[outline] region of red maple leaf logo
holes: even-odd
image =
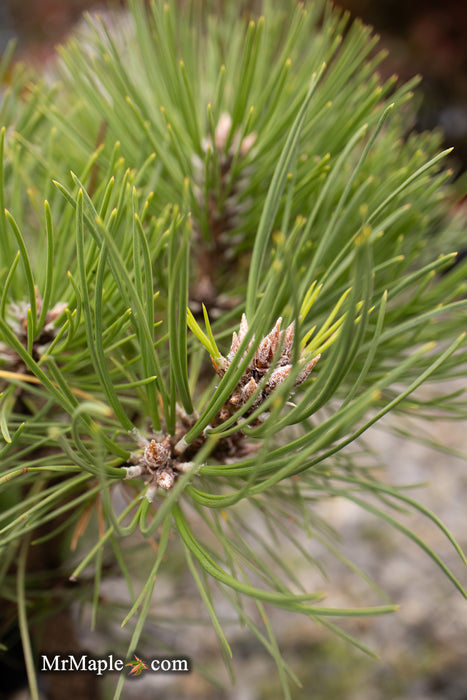
[[[130,666],[133,668],[129,671],[128,676],[139,676],[143,671],[148,669],[148,667],[135,653],[135,661],[132,661],[126,664],[126,666]]]

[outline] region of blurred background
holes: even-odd
[[[465,601],[422,552],[394,532],[388,531],[351,506],[337,502],[323,512],[342,535],[344,550],[402,606],[399,614],[378,620],[354,621],[347,630],[378,651],[382,660],[373,660],[302,620],[277,612],[271,615],[283,654],[303,682],[303,689],[293,692],[293,698],[319,700],[467,700],[467,607]],[[380,71],[386,76],[396,73],[404,80],[420,73],[423,77],[417,129],[441,128],[446,146],[455,146],[452,164],[458,175],[467,170],[467,3],[457,0],[342,0],[336,3],[375,28],[389,54]],[[466,551],[467,547],[466,518],[467,469],[462,458],[440,454],[394,437],[383,428],[372,432],[371,444],[391,470],[392,479],[408,482],[429,481],[431,486],[415,495],[447,524]],[[228,639],[232,644],[238,680],[234,689],[214,687],[196,672],[188,678],[142,678],[129,685],[127,698],[152,699],[255,700],[280,697],[273,663],[244,629],[237,628]],[[63,41],[84,10],[104,7],[96,0],[0,0],[0,51],[13,36],[18,40],[18,56],[38,68],[54,59],[54,45]],[[193,642],[194,661],[215,672],[220,663],[218,649],[214,638],[187,628],[182,634]],[[430,426],[430,430],[459,452],[467,449],[465,430],[461,425]],[[446,556],[446,562],[457,571],[460,567],[436,531],[429,542]],[[359,591],[351,589],[344,576],[337,582],[346,597],[356,602]],[[84,648],[92,648],[95,640],[89,630],[83,640]],[[25,690],[2,696],[0,681],[0,698],[26,698]],[[122,8],[124,0],[110,0],[105,7]],[[192,594],[188,588],[182,605],[189,605]],[[419,532],[427,538],[424,521],[420,518]],[[335,561],[328,564],[335,580]],[[461,568],[459,576],[466,586],[465,573]],[[467,237],[459,246],[467,248]]]
[[[418,73],[423,76],[422,90],[424,98],[418,127],[422,129],[438,126],[443,129],[448,144],[455,147],[457,168],[467,169],[467,2],[463,0],[404,0],[338,0],[335,4],[345,9],[374,27],[381,37],[381,45],[388,48],[389,56],[383,69],[389,74],[396,73],[404,80]],[[50,59],[56,43],[62,41],[84,10],[106,7],[123,7],[126,0],[109,0],[105,3],[97,0],[0,0],[0,47],[4,47],[10,38],[18,37],[20,53],[35,65]]]

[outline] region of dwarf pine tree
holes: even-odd
[[[433,419],[467,417],[465,394],[442,387],[465,373],[467,359],[465,281],[466,263],[454,265],[463,220],[455,205],[460,197],[436,133],[411,134],[415,111],[411,98],[416,81],[381,80],[376,69],[384,57],[371,30],[320,0],[305,4],[266,1],[257,15],[235,2],[213,12],[211,4],[195,1],[146,4],[133,0],[124,15],[87,17],[42,76],[14,65],[1,97],[0,264],[1,589],[8,615],[2,631],[7,648],[17,620],[33,699],[38,697],[34,651],[41,648],[40,623],[57,601],[64,608],[78,601],[91,607],[94,626],[105,613],[99,594],[107,578],[119,576],[128,585],[130,604],[114,608],[128,659],[136,652],[149,620],[158,620],[158,576],[180,559],[198,587],[197,617],[206,614],[218,637],[221,656],[231,666],[228,634],[216,609],[221,593],[235,615],[274,658],[285,698],[294,675],[279,650],[266,612],[272,605],[316,623],[364,647],[339,626],[339,618],[387,613],[394,609],[375,585],[358,607],[342,608],[324,599],[326,579],[318,591],[293,570],[290,557],[300,557],[311,571],[318,566],[313,554],[315,542],[339,556],[332,526],[314,506],[331,499],[347,499],[417,543],[465,597],[461,581],[410,526],[409,511],[422,512],[466,562],[458,544],[444,525],[406,490],[375,470],[359,438],[388,412]],[[436,401],[416,391],[428,381],[437,382]],[[366,575],[349,561],[349,576]],[[114,698],[122,694],[125,672],[117,683]],[[44,548],[55,553],[53,567],[43,555]],[[0,66],[5,76],[10,56]]]

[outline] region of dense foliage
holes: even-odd
[[[99,590],[109,564],[127,580],[134,602],[125,619],[135,621],[128,639],[128,656],[135,651],[157,591],[156,575],[178,550],[183,552],[229,664],[229,647],[211,595],[218,586],[243,622],[276,659],[284,692],[288,695],[288,667],[280,655],[266,613],[265,602],[304,615],[346,636],[332,619],[394,610],[371,589],[361,607],[344,609],[322,604],[322,591],[310,590],[289,565],[291,549],[314,568],[313,542],[325,543],[338,555],[331,527],[313,511],[316,501],[346,497],[420,544],[465,596],[455,576],[406,523],[400,509],[419,509],[446,534],[446,544],[461,550],[441,522],[402,489],[381,481],[352,443],[389,411],[432,418],[466,418],[465,395],[442,386],[466,372],[465,264],[452,264],[462,223],[437,133],[411,134],[413,83],[401,86],[395,77],[383,83],[375,70],[383,58],[369,29],[319,1],[307,6],[265,1],[262,17],[250,19],[238,3],[215,15],[199,2],[144,5],[134,0],[128,14],[108,18],[90,17],[62,49],[57,63],[42,77],[16,66],[3,93],[0,187],[0,333],[1,576],[3,596],[17,607],[33,697],[37,697],[29,632],[44,603],[41,587],[85,575],[94,578],[93,616],[99,618]],[[28,570],[28,552],[45,544],[61,552],[59,572]],[[151,554],[137,572],[133,563],[136,532]],[[427,380],[441,382],[436,401],[415,391]],[[259,618],[245,601],[255,600]]]

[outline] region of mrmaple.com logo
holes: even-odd
[[[40,672],[89,672],[94,673],[98,676],[111,672],[121,672],[128,667],[128,676],[133,677],[139,676],[146,671],[160,673],[185,673],[191,671],[191,661],[185,657],[158,657],[148,660],[143,660],[134,654],[134,659],[125,663],[123,659],[112,654],[102,657],[94,657],[87,654],[76,655],[72,654],[58,654],[54,655],[42,654],[40,658]]]

